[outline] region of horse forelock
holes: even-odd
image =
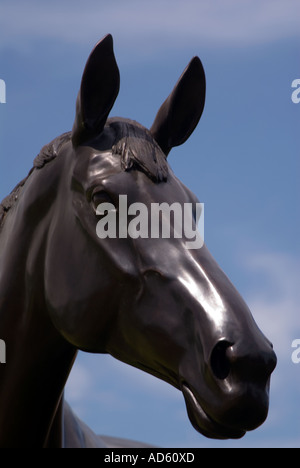
[[[121,166],[124,171],[128,171],[132,169],[136,169],[142,171],[151,179],[156,182],[162,182],[167,180],[168,174],[168,164],[165,155],[149,131],[139,123],[126,119],[114,118],[108,120],[108,125],[114,129],[116,137],[112,150],[113,155],[119,155],[121,158]]]

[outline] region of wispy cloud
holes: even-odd
[[[89,44],[109,31],[122,40],[122,46],[132,47],[146,54],[154,49],[168,47],[178,48],[199,41],[220,46],[227,44],[234,46],[242,46],[273,41],[294,36],[299,37],[299,21],[300,5],[297,0],[219,0],[212,2],[205,0],[173,0],[154,0],[150,2],[142,2],[135,0],[106,2],[97,0],[53,2],[48,3],[31,0],[27,2],[2,0],[0,8],[0,47],[10,46],[46,38],[77,44]]]
[[[258,291],[250,293],[249,302],[256,319],[261,327],[270,337],[273,341],[277,351],[282,358],[290,360],[291,350],[291,343],[294,338],[298,338],[297,333],[300,335],[300,325],[299,314],[300,292],[299,286],[300,268],[298,259],[284,253],[264,253],[254,254],[245,259],[245,265],[248,271],[255,275],[258,274],[262,280],[261,285]]]
[[[293,340],[300,337],[300,326],[299,313],[300,291],[299,287],[300,267],[299,259],[295,256],[281,252],[262,252],[253,254],[245,259],[245,267],[248,272],[254,275],[258,275],[261,280],[260,288],[255,292],[253,290],[249,292],[248,303],[258,324],[273,344],[278,360],[277,367],[272,377],[271,392],[271,411],[267,422],[270,434],[274,431],[273,438],[268,441],[271,446],[297,446],[299,441],[295,444],[295,435],[299,436],[298,422],[300,413],[297,402],[300,389],[299,366],[292,363],[291,356],[293,350],[291,346]],[[287,437],[283,427],[290,427],[290,438]]]
[[[99,356],[92,354],[84,353],[80,353],[73,368],[66,387],[66,398],[78,415],[84,419],[87,417],[92,405],[96,411],[99,411],[99,418],[103,410],[113,415],[117,412],[130,415],[135,409],[136,401],[136,396],[139,395],[138,399],[144,400],[156,398],[163,402],[184,403],[180,392],[164,382],[146,373],[125,364],[109,356]]]

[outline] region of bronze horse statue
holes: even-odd
[[[101,202],[118,204],[118,195],[126,194],[130,203],[141,202],[148,206],[152,203],[197,203],[196,198],[174,175],[166,159],[172,147],[183,144],[196,127],[203,111],[205,96],[205,77],[200,58],[194,57],[184,71],[172,92],[160,108],[150,131],[132,120],[108,117],[119,90],[119,71],[114,55],[112,38],[109,34],[97,44],[88,59],[77,98],[75,123],[71,132],[63,134],[42,149],[28,175],[0,205],[0,337],[6,344],[6,364],[0,364],[0,447],[88,447],[136,446],[130,442],[97,436],[77,418],[64,400],[64,388],[78,350],[96,353],[108,353],[120,360],[149,373],[171,384],[183,393],[189,418],[196,430],[210,438],[238,438],[262,424],[268,413],[270,376],[276,365],[276,358],[271,344],[258,328],[246,304],[206,248],[186,249],[183,238],[99,238],[96,233],[97,208]]]

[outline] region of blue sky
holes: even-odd
[[[121,76],[120,93],[111,114],[133,118],[149,128],[160,105],[170,92],[182,71],[193,56],[198,55],[203,62],[207,79],[206,107],[197,129],[185,145],[172,151],[168,158],[175,173],[205,204],[205,241],[213,255],[248,303],[259,326],[273,342],[279,361],[272,380],[270,414],[265,424],[239,441],[212,441],[195,432],[188,420],[182,395],[167,384],[106,356],[80,354],[72,372],[66,391],[68,400],[84,421],[99,433],[131,438],[166,447],[277,447],[300,446],[299,404],[300,366],[291,363],[292,341],[300,337],[299,303],[300,299],[299,224],[299,140],[300,104],[291,103],[292,81],[300,76],[300,4],[298,0],[195,0],[109,1],[97,0],[74,1],[0,0],[0,79],[5,80],[7,89],[6,104],[0,104],[0,199],[4,198],[28,172],[40,148],[56,136],[72,128],[75,102],[85,62],[94,44],[107,33],[112,33]]]

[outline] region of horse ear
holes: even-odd
[[[180,145],[185,142],[194,130],[199,121],[203,111],[205,100],[205,91],[206,87],[204,70],[201,62],[198,57],[194,57],[188,65],[179,79],[172,92],[159,109],[153,124],[150,130],[154,138],[167,156],[172,147]]]
[[[115,58],[113,50],[113,40],[111,35],[109,34],[96,44],[88,59],[83,73],[80,90],[77,98],[76,107],[76,115],[74,125],[72,131],[72,138],[73,144],[77,145],[98,135],[102,132],[110,111],[118,94],[120,85],[120,79],[119,70]]]

